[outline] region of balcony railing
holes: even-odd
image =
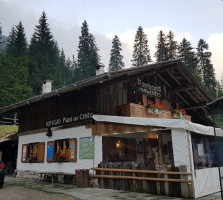
[[[167,110],[162,110],[162,112],[155,112],[148,109],[145,106],[137,104],[131,103],[129,104],[125,104],[118,107],[118,115],[122,116],[135,117],[155,118],[160,118],[175,119],[179,119],[177,116],[173,115],[171,111]],[[191,121],[191,116],[187,115],[185,115],[181,118],[189,121]]]

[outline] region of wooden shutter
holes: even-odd
[[[47,162],[52,162],[54,158],[54,148],[55,142],[54,141],[51,141],[47,142]]]
[[[45,150],[45,142],[42,142],[38,144],[38,147],[37,158],[39,162],[44,162]]]
[[[28,152],[28,144],[23,144],[22,147],[21,160],[21,162],[27,162]]]
[[[70,156],[70,161],[72,162],[76,162],[77,160],[77,139],[75,138],[71,139],[69,139],[69,144],[70,154],[69,158]]]

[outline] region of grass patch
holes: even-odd
[[[18,126],[14,125],[0,125],[0,139],[1,139],[8,133],[13,133],[18,131]]]

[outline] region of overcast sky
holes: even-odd
[[[89,26],[90,32],[95,36],[97,45],[101,56],[101,62],[106,66],[108,66],[111,47],[111,41],[116,33],[122,42],[122,53],[126,67],[131,67],[131,63],[133,48],[135,34],[139,26],[142,26],[148,37],[150,51],[152,56],[154,55],[158,32],[162,29],[166,35],[170,29],[175,33],[175,39],[180,43],[183,37],[189,40],[195,49],[199,39],[203,39],[207,41],[209,45],[209,49],[212,53],[212,61],[214,65],[217,79],[223,72],[223,0],[37,0],[0,0],[0,20],[4,35],[8,36],[11,30],[13,25],[17,25],[21,20],[24,25],[28,43],[34,31],[35,24],[36,25],[44,9],[46,13],[51,30],[60,47],[64,49],[66,56],[71,58],[72,55],[77,55],[77,50],[82,23],[85,19]]]

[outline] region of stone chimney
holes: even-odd
[[[104,68],[106,67],[102,64],[99,64],[96,68],[96,76],[97,76],[104,73]]]
[[[52,81],[51,80],[48,80],[44,81],[42,88],[42,94],[44,94],[50,92],[51,92],[52,86]]]

